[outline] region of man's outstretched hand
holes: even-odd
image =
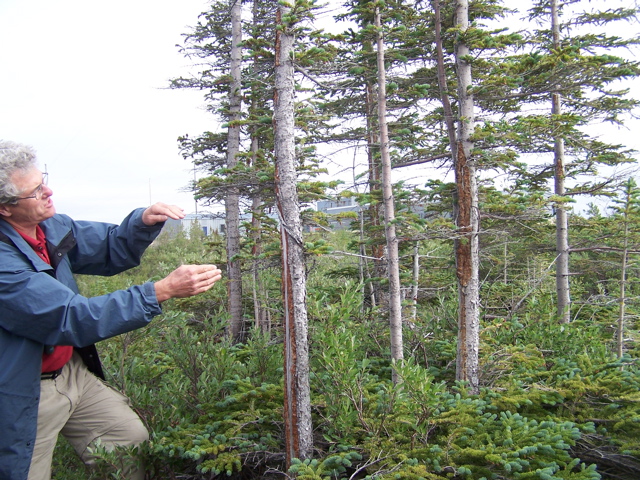
[[[215,265],[182,265],[172,272],[162,280],[155,282],[156,297],[157,297],[159,304],[171,298],[183,298],[193,296],[208,291],[217,281],[221,279],[222,273]]]

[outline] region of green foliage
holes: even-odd
[[[289,468],[288,473],[293,475],[300,480],[329,480],[337,478],[342,478],[349,468],[353,466],[354,461],[358,461],[362,459],[362,455],[356,452],[339,452],[341,453],[332,455],[320,461],[315,459],[311,460],[309,459],[302,461],[298,459],[293,459]]]
[[[420,299],[417,318],[405,330],[406,360],[394,366],[402,382],[392,385],[387,326],[383,311],[367,307],[357,275],[358,258],[344,257],[336,266],[335,251],[347,251],[354,235],[343,230],[334,234],[310,234],[305,241],[331,250],[332,254],[310,257],[308,306],[313,418],[316,452],[313,459],[294,461],[287,474],[310,479],[350,479],[357,471],[362,479],[547,479],[596,480],[608,471],[589,452],[599,451],[606,462],[621,455],[640,465],[640,373],[637,357],[627,355],[617,360],[612,353],[611,312],[561,325],[555,321],[552,287],[545,281],[527,294],[527,278],[507,284],[489,282],[482,288],[494,303],[524,294],[519,312],[483,318],[481,336],[481,395],[471,398],[455,380],[457,296],[451,287]],[[147,328],[103,342],[99,347],[110,382],[128,394],[152,433],[152,441],[141,451],[154,478],[269,478],[268,472],[284,472],[282,422],[282,349],[277,322],[270,332],[253,328],[245,343],[233,345],[225,336],[224,286],[220,285],[194,302],[168,302],[162,315]],[[81,286],[89,295],[159,277],[182,257],[206,259],[215,250],[195,234],[162,238],[144,255],[141,267],[109,279],[82,277]],[[86,478],[86,472],[63,442],[54,464],[54,478]],[[435,276],[432,271],[440,260],[430,257],[420,281],[451,283],[451,276]],[[113,472],[115,458],[103,451],[98,472]],[[265,281],[277,283],[277,272],[264,271]],[[424,248],[433,253],[437,240],[424,240]]]
[[[226,394],[222,400],[201,405],[201,415],[196,423],[192,424],[183,423],[156,434],[152,446],[152,455],[166,468],[166,463],[182,465],[194,464],[197,472],[229,476],[243,469],[243,458],[250,456],[254,458],[277,452],[281,446],[279,442],[278,423],[281,413],[283,398],[282,386],[266,384],[257,387],[247,380],[241,380],[237,377],[223,383]]]

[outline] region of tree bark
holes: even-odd
[[[267,308],[267,294],[261,273],[262,262],[260,258],[262,251],[262,221],[261,216],[264,211],[262,196],[257,192],[252,199],[252,232],[251,236],[253,245],[252,250],[252,263],[251,267],[253,283],[252,290],[254,309],[254,316],[255,326],[260,329],[263,333],[267,333],[271,331],[271,324]],[[259,138],[259,128],[254,124],[251,129],[251,143],[250,148],[252,165],[257,168],[260,147]],[[255,89],[261,88],[252,82],[251,109],[254,112],[258,110],[258,96]],[[259,17],[259,0],[254,0],[252,6],[252,14],[254,21]],[[254,52],[253,67],[253,71],[258,71],[261,63],[257,55]]]
[[[375,25],[377,29],[377,55],[378,77],[378,120],[380,131],[380,150],[382,165],[382,188],[384,211],[386,244],[387,248],[387,264],[389,287],[388,295],[391,357],[394,364],[404,358],[403,351],[402,319],[400,287],[398,241],[396,234],[394,199],[391,176],[391,164],[389,150],[389,143],[388,128],[386,118],[386,90],[385,49],[379,8],[376,6],[375,19]],[[397,384],[401,380],[394,369],[392,373],[393,382]]]
[[[367,85],[365,102],[367,125],[368,144],[367,148],[368,164],[368,179],[370,194],[381,190],[381,166],[378,157],[377,147],[380,143],[379,130],[377,123],[376,107],[378,102],[376,93],[372,85]],[[381,293],[380,281],[376,279],[387,275],[383,264],[384,250],[384,246],[374,242],[371,249],[371,256],[375,258],[374,263],[374,270],[373,274],[376,280],[370,282],[370,286],[372,290],[371,301],[371,307],[381,304],[386,304],[386,296]],[[381,217],[379,204],[372,201],[368,208],[368,212],[371,224],[374,228],[379,226]]]
[[[294,38],[289,26],[282,21],[291,10],[287,5],[279,4],[277,18],[274,114],[276,170],[276,198],[280,218],[283,271],[282,280],[284,303],[284,368],[285,398],[284,413],[286,457],[288,467],[293,458],[305,459],[311,456],[313,445],[310,400],[306,297],[306,280],[300,211],[296,186],[294,123],[294,71],[292,57]]]
[[[474,101],[469,89],[472,85],[471,66],[467,59],[469,48],[464,42],[457,41],[455,50],[458,84],[459,108],[458,129],[455,162],[455,172],[457,196],[457,202],[455,214],[457,230],[455,245],[456,271],[458,282],[459,307],[458,328],[458,347],[456,369],[456,380],[467,382],[471,393],[479,393],[478,363],[479,359],[479,255],[478,234],[479,230],[478,197],[475,165],[471,158],[472,143],[470,139],[474,129]],[[469,27],[468,0],[458,0],[456,7],[456,26],[465,32]]]
[[[267,313],[266,299],[267,295],[261,273],[261,261],[260,256],[262,252],[262,222],[259,213],[261,214],[263,210],[262,200],[260,195],[255,194],[252,200],[252,231],[251,236],[253,245],[252,248],[252,265],[251,265],[253,284],[252,292],[254,307],[254,316],[255,326],[265,333],[271,332],[271,325]],[[254,133],[251,143],[252,162],[255,164],[258,151],[258,140]]]
[[[237,257],[240,252],[240,217],[239,192],[237,188],[230,188],[225,203],[226,219],[227,274],[228,278],[228,299],[230,318],[230,335],[234,342],[239,342],[243,340],[242,276],[240,261]],[[242,39],[241,16],[241,3],[236,0],[230,0],[232,35],[230,70],[231,82],[229,96],[229,119],[227,153],[227,165],[231,170],[237,165],[240,148],[240,129],[239,122],[241,118],[241,61],[242,57],[241,46]]]
[[[556,222],[556,252],[557,256],[556,269],[557,312],[561,323],[569,323],[571,314],[570,310],[569,259],[568,220],[566,204],[561,201],[555,204]],[[564,138],[559,134],[554,137],[554,192],[556,196],[565,196],[565,169]],[[551,0],[552,32],[554,48],[560,48],[560,31],[558,5],[558,0]],[[552,116],[559,116],[562,112],[562,98],[560,92],[552,92]]]
[[[632,199],[631,188],[631,184],[628,183],[625,197],[624,222],[623,251],[622,256],[620,286],[619,309],[617,340],[617,354],[618,358],[622,358],[624,351],[624,338],[626,307],[626,292],[627,276],[629,249],[629,213],[631,206]]]
[[[441,31],[440,0],[433,0],[432,4],[435,12],[435,24],[438,80],[455,173],[456,195],[454,213],[457,229],[456,239],[454,243],[459,304],[458,311],[458,331],[456,369],[456,379],[467,382],[471,393],[479,393],[479,254],[478,236],[479,228],[478,197],[475,166],[470,157],[473,145],[470,138],[474,128],[474,112],[473,97],[469,92],[472,82],[471,67],[466,58],[470,51],[466,44],[457,41],[455,48],[456,68],[459,101],[458,128],[456,132],[453,111],[449,97],[444,61]],[[468,11],[468,0],[458,0],[456,4],[456,26],[463,30],[469,27]]]
[[[413,262],[412,282],[411,295],[411,312],[410,316],[412,321],[415,322],[417,318],[417,309],[419,286],[420,258],[419,248],[420,246],[420,242],[416,242],[414,247]]]

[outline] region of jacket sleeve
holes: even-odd
[[[86,346],[107,338],[143,327],[162,311],[156,299],[154,285],[150,282],[101,296],[89,298],[80,295],[47,273],[34,271],[30,269],[9,272],[2,268],[0,272],[0,327],[13,335],[26,338],[43,344],[58,345]],[[4,249],[0,244],[0,251]]]
[[[96,222],[74,221],[63,215],[58,216],[69,223],[77,242],[77,246],[68,253],[73,273],[93,275],[111,276],[139,265],[142,254],[158,235],[163,227],[163,223],[147,227],[142,221],[142,214],[145,210],[141,208],[134,211],[124,219],[120,225]]]

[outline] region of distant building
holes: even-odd
[[[359,205],[354,197],[340,197],[336,200],[325,200],[317,202],[317,210],[326,214],[330,225],[333,230],[340,230],[347,229],[352,227],[352,219],[346,219],[338,220],[336,216],[349,212],[356,212],[360,217],[360,212],[365,211],[369,208],[369,204]],[[426,218],[427,213],[423,205],[411,205],[408,210],[422,219]],[[396,209],[396,216],[401,213]]]
[[[341,213],[353,211],[358,212],[362,210],[362,206],[358,205],[354,197],[341,197],[335,200],[321,200],[316,203],[316,210],[331,215],[335,215]]]
[[[355,197],[340,197],[334,200],[321,200],[316,203],[316,207],[317,211],[326,214],[328,218],[327,219],[332,230],[343,230],[351,227],[352,219],[345,219],[339,220],[338,215],[350,212],[354,212],[358,213],[362,211],[363,207],[357,203]],[[316,228],[311,227],[310,231],[317,231]]]
[[[165,230],[178,232],[182,230],[188,233],[193,227],[196,222],[206,236],[216,233],[224,234],[226,228],[224,213],[215,214],[209,213],[198,214],[192,213],[187,215],[181,220],[168,219],[165,225]]]
[[[181,230],[187,233],[191,230],[196,222],[206,236],[211,235],[215,233],[225,235],[226,224],[224,211],[219,213],[191,213],[186,215],[184,219],[180,220],[175,220],[169,219],[166,223],[165,229],[171,231],[177,232]],[[368,205],[359,205],[354,197],[339,197],[338,199],[332,200],[321,200],[316,203],[315,208],[317,211],[326,214],[332,230],[343,230],[351,227],[352,220],[347,219],[337,220],[338,215],[350,212],[355,212],[359,214],[363,210],[368,208]],[[425,212],[423,206],[416,206],[411,210],[422,218],[424,218]],[[250,221],[251,217],[250,214],[244,214],[240,216],[241,221]],[[318,227],[308,226],[303,229],[308,232],[311,231],[320,231]],[[280,218],[275,214],[271,213],[267,215],[278,222]]]
[[[209,236],[213,234],[219,234],[224,235],[226,230],[226,221],[224,211],[217,213],[192,213],[185,215],[184,219],[178,220],[168,219],[165,225],[165,230],[172,232],[184,231],[188,234],[196,223],[202,230],[205,236]],[[240,215],[240,222],[251,220],[251,214],[244,214]],[[267,214],[270,217],[278,220],[278,216],[271,214]]]

